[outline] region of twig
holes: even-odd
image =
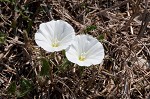
[[[129,3],[127,3],[127,14],[129,18],[131,16],[129,12]],[[132,35],[133,33],[133,28],[130,24],[130,29]]]

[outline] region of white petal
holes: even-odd
[[[103,45],[102,47],[101,43],[98,42],[92,46],[91,45],[91,49],[90,47],[89,50],[87,52],[87,56],[89,56],[89,58],[92,57],[94,57],[98,55],[99,54],[104,52]]]
[[[101,43],[96,39],[89,35],[79,35],[77,36],[76,36],[72,44],[66,51],[66,56],[68,59],[70,61],[79,65],[80,66],[87,66],[99,64],[101,63],[104,57],[104,49]],[[85,53],[85,60],[81,61],[80,62],[79,58],[82,53]]]
[[[45,50],[49,52],[53,52],[55,51],[51,48],[50,44],[51,46],[51,42],[47,42],[49,41],[40,33],[38,32],[36,33],[35,34],[35,41],[37,44],[37,45],[41,47]]]
[[[53,20],[52,22],[49,22],[40,24],[40,27],[38,31],[49,41],[51,41],[54,35],[54,31],[53,28],[50,28],[52,24],[54,24]]]
[[[80,66],[91,66],[93,64],[89,61],[85,60],[86,61],[79,61],[76,63]]]
[[[74,30],[72,26],[66,22],[62,20],[57,20],[55,26],[56,30],[55,28],[55,31],[57,35],[58,40],[62,40],[64,38],[69,35],[75,35],[75,34]]]
[[[38,35],[37,32],[35,36],[36,40],[36,43],[41,47],[47,51],[51,52],[64,50],[65,49],[70,45],[73,38],[74,38],[75,34],[73,27],[71,25],[64,21],[60,20],[54,21],[56,20],[52,20],[52,21],[40,24],[40,27],[38,31]],[[56,43],[58,40],[58,44],[59,46],[57,47],[52,47],[52,45],[55,41]],[[45,44],[45,40],[49,45],[49,46]],[[42,38],[39,37],[42,36]],[[38,38],[39,40],[36,39]]]
[[[50,20],[52,21],[46,22],[48,28],[52,30],[53,31],[55,31],[56,27],[55,28],[56,21],[54,20]]]

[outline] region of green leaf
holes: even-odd
[[[20,84],[20,90],[16,93],[17,95],[17,97],[22,97],[29,93],[32,89],[32,85],[30,81],[24,78],[22,78]]]
[[[0,0],[0,2],[6,2],[10,3],[10,0]]]
[[[14,82],[12,82],[9,86],[7,90],[9,92],[7,93],[14,94],[16,91],[16,83]]]
[[[57,70],[53,72],[56,74],[64,72],[68,69],[69,69],[70,63],[72,62],[68,61],[65,57],[62,62],[63,62],[63,63],[59,65]]]
[[[80,77],[82,77],[84,70],[86,67],[84,66],[79,66],[79,73]]]
[[[6,39],[6,35],[4,33],[0,32],[0,44],[5,43]]]
[[[15,0],[0,0],[0,2],[11,3],[15,3]]]
[[[42,66],[40,74],[42,76],[49,76],[50,66],[49,62],[47,61],[48,60],[43,58],[41,61],[42,61]]]
[[[85,32],[89,32],[98,28],[94,25],[90,25],[92,26],[88,26],[85,31]]]
[[[29,80],[28,80],[24,78],[22,79],[21,80],[21,84],[20,82],[21,89],[26,90],[27,90],[31,89],[32,85]]]
[[[104,40],[104,35],[102,34],[100,34],[98,38],[99,41],[100,39],[100,41]]]

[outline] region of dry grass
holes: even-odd
[[[9,2],[6,0],[0,0],[0,33],[5,35],[4,43],[0,43],[0,99],[14,98],[18,97],[16,93],[8,93],[8,89],[11,83],[15,82],[17,91],[22,89],[20,83],[21,79],[25,79],[31,83],[32,89],[21,97],[24,99],[150,99],[150,0],[43,0],[9,0],[13,2]],[[53,19],[61,19],[67,21],[75,28],[76,34],[80,34],[84,33],[92,35],[98,39],[103,38],[101,41],[105,49],[105,58],[103,64],[89,67],[81,67],[75,66],[75,73],[73,70],[75,65],[65,60],[65,56],[62,52],[51,54],[53,53],[48,53],[37,47],[34,41],[34,35],[39,26],[40,23],[49,21]],[[49,60],[50,68],[49,77],[39,76],[41,69],[41,63],[40,59],[45,57]],[[92,26],[97,27],[92,30],[88,30],[87,28]]]

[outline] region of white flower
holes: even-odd
[[[79,65],[80,66],[87,66],[99,64],[103,61],[104,55],[104,50],[103,46],[97,39],[92,37],[93,36],[87,35],[79,35],[75,37],[73,43],[72,41],[72,45],[66,49],[66,56],[68,59],[70,61],[74,63]]]
[[[51,52],[60,51],[66,49],[70,45],[72,40],[75,36],[75,32],[72,26],[66,22],[62,20],[56,20],[58,21],[53,20],[52,21],[40,24],[40,26],[38,30],[35,34],[35,41],[37,44],[37,45],[41,47],[45,50],[49,52]]]

